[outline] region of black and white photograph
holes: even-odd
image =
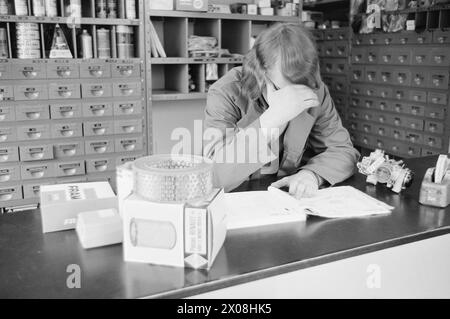
[[[184,317],[278,317],[282,310],[298,311],[298,304],[280,304],[281,300],[343,299],[348,300],[450,299],[450,0],[0,0],[0,299],[172,299],[172,304],[152,304],[168,315]]]

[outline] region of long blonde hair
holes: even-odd
[[[268,68],[276,64],[277,60],[280,60],[281,71],[286,79],[295,84],[301,84],[306,85],[314,89],[317,87],[318,65],[318,56],[316,46],[310,31],[299,24],[290,23],[284,24],[278,23],[263,31],[257,38],[252,48],[246,55],[244,59],[242,76],[241,81],[243,93],[251,100],[257,100],[262,94],[261,89],[264,84],[264,75]]]

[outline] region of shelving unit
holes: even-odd
[[[33,205],[38,202],[40,185],[68,182],[109,180],[115,187],[115,167],[148,152],[147,146],[145,76],[144,18],[126,19],[123,11],[119,11],[119,18],[95,18],[94,0],[82,1],[82,18],[64,17],[63,1],[58,1],[58,17],[43,17],[6,15],[0,16],[0,25],[7,28],[9,51],[8,58],[0,59],[0,90],[2,97],[0,104],[0,208]],[[15,23],[38,23],[40,32],[41,59],[18,59],[14,45]],[[48,45],[47,32],[52,38],[53,28],[57,24],[63,27],[73,58],[48,59]],[[135,39],[134,57],[119,58],[116,48],[116,28],[121,25],[133,27]],[[107,27],[111,32],[111,57],[103,59],[97,57],[96,29]],[[87,29],[93,39],[93,59],[80,59],[78,37],[82,29]],[[144,1],[140,0],[135,2],[137,13],[143,12]],[[119,7],[123,8],[125,0],[118,0]]]

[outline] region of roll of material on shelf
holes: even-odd
[[[134,183],[133,189],[136,194],[148,200],[156,202],[183,202],[204,197],[211,193],[213,186],[213,162],[206,158],[200,156],[188,155],[155,155],[140,158],[134,161],[133,165]]]

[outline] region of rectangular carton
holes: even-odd
[[[88,183],[74,183],[51,185],[42,185],[40,191],[40,209],[42,217],[42,223],[43,233],[65,230],[75,228],[78,214],[85,211],[114,208],[117,209],[117,198],[108,182],[90,182]]]
[[[184,11],[201,11],[206,12],[208,9],[208,0],[175,0],[175,10]]]

